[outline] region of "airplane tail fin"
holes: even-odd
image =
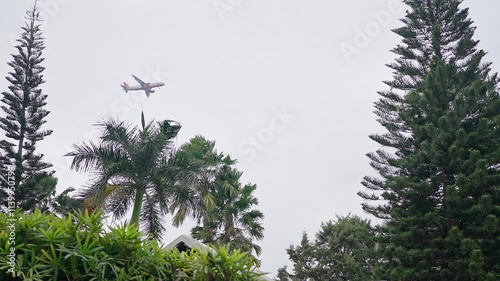
[[[130,87],[126,82],[125,83],[124,81],[122,86],[121,84],[123,91],[124,89],[127,94],[128,90]]]

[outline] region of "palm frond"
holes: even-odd
[[[75,169],[73,170],[87,172],[93,169],[98,170],[102,165],[102,161],[100,156],[97,152],[99,149],[98,145],[92,142],[84,143],[80,145],[72,145],[73,150],[75,150],[64,155],[67,156],[72,156],[74,157],[72,161],[70,169]]]
[[[104,169],[104,166],[121,161],[128,158],[126,154],[123,150],[112,146],[107,146],[102,144],[97,144],[93,142],[88,143],[83,143],[79,145],[72,145],[73,151],[66,154],[65,156],[72,156],[73,158],[72,163],[70,168],[80,172],[98,171]]]
[[[234,197],[237,195],[238,191],[238,185],[231,182],[225,181],[221,184],[221,185],[223,189],[229,196],[230,197]]]
[[[104,143],[118,145],[127,151],[130,150],[134,143],[136,143],[138,138],[138,130],[130,124],[110,118],[106,118],[96,124],[100,128],[101,132],[101,138]]]
[[[160,238],[162,233],[165,229],[163,222],[164,218],[158,206],[158,198],[154,197],[147,193],[145,193],[143,205],[141,213],[140,223],[143,228],[155,238]]]
[[[90,181],[88,185],[78,192],[77,193],[77,198],[87,199],[91,200],[92,204],[96,207],[102,208],[104,206],[104,202],[106,197],[106,192],[108,184],[108,176],[103,173],[99,173],[94,176]]]
[[[136,189],[128,185],[115,185],[118,187],[110,193],[106,205],[106,211],[112,213],[113,219],[117,220],[123,218],[124,216],[130,209],[133,204],[133,201],[136,193]]]
[[[212,211],[214,210],[216,206],[214,196],[211,194],[204,194],[202,197],[203,205],[206,209],[208,211]]]
[[[171,199],[173,191],[176,187],[169,185],[168,181],[164,177],[163,173],[153,173],[149,180],[151,185],[148,189],[149,193],[158,198],[160,211],[164,214],[167,214],[169,211],[171,203]]]
[[[174,186],[174,190],[172,194],[172,201],[171,212],[174,216],[173,219],[173,225],[177,227],[183,223],[186,217],[191,217],[199,221],[201,218],[200,214],[195,211],[198,210],[197,206],[200,206],[200,200],[196,193],[193,189],[188,186]]]

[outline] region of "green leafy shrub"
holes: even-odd
[[[0,214],[0,280],[93,280],[201,280],[259,280],[260,274],[255,273],[255,262],[252,257],[239,251],[231,252],[226,246],[205,252],[201,251],[180,252],[176,250],[165,250],[158,244],[157,240],[146,237],[134,226],[124,225],[113,227],[106,231],[103,228],[100,212],[80,214],[75,213],[61,219],[51,214],[45,214],[37,210],[31,214],[16,213],[16,219],[10,222],[7,214]],[[10,259],[11,247],[15,247],[15,274],[9,271],[12,265]],[[15,234],[15,244],[9,244],[12,229]],[[15,232],[11,226],[15,224]]]

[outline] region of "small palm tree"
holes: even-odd
[[[174,224],[181,224],[186,216],[190,216],[197,222],[198,226],[194,227],[191,232],[194,238],[210,244],[228,244],[233,248],[252,253],[260,254],[261,248],[253,242],[262,239],[264,229],[261,223],[264,216],[260,211],[255,209],[259,202],[253,195],[257,185],[248,184],[243,186],[240,182],[242,173],[232,167],[237,163],[227,155],[218,152],[215,148],[215,142],[207,140],[201,136],[197,136],[188,143],[181,146],[172,159],[172,161],[179,171],[176,176],[184,175],[183,179],[176,182],[185,182],[175,186],[179,189],[175,193],[171,210],[174,214]]]
[[[263,239],[263,230],[262,221],[264,217],[263,213],[255,208],[258,204],[258,200],[253,194],[257,187],[255,184],[251,184],[241,185],[240,180],[242,173],[233,168],[229,168],[225,171],[222,171],[217,177],[212,193],[215,201],[215,208],[204,217],[201,225],[194,227],[191,231],[193,237],[201,240],[205,243],[220,245],[228,244],[233,248],[260,255],[261,251],[261,247],[253,242]]]
[[[210,142],[201,136],[197,136],[191,139],[189,143],[184,144],[176,151],[171,159],[171,169],[168,177],[175,187],[173,202],[171,210],[174,215],[173,220],[174,227],[182,224],[186,217],[190,217],[194,219],[199,223],[215,208],[215,200],[212,193],[212,185],[216,178],[217,174],[223,166],[233,165],[235,162],[227,156],[222,153],[218,153],[215,147],[215,142]]]
[[[115,219],[121,219],[132,206],[131,224],[139,225],[155,237],[159,237],[165,229],[162,218],[169,210],[170,187],[165,179],[167,173],[169,158],[173,150],[172,140],[177,134],[181,127],[178,123],[170,120],[158,122],[151,121],[146,126],[143,112],[141,118],[142,128],[133,127],[128,124],[110,119],[105,120],[97,124],[101,129],[100,143],[90,142],[72,146],[74,150],[66,155],[73,157],[71,168],[77,171],[93,173],[93,177],[89,185],[81,192],[81,196],[91,201],[95,206],[111,213]]]

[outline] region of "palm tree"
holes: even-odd
[[[105,120],[97,124],[101,129],[100,143],[90,142],[72,146],[74,150],[66,155],[74,157],[70,168],[82,172],[91,172],[93,177],[89,185],[81,192],[81,196],[91,201],[96,206],[112,214],[114,219],[121,219],[132,206],[132,215],[129,223],[142,227],[154,237],[158,237],[165,229],[162,218],[169,210],[170,187],[165,177],[167,173],[169,158],[173,150],[172,140],[177,134],[181,127],[178,123],[170,120],[158,122],[151,121],[146,126],[143,112],[141,118],[142,128],[133,127],[129,124],[110,119]]]
[[[257,187],[255,184],[247,184],[241,187],[240,178],[242,173],[233,168],[225,167],[227,170],[220,173],[217,177],[212,193],[215,200],[215,208],[204,217],[201,225],[195,227],[190,231],[193,237],[209,244],[230,244],[231,247],[243,250],[251,253],[255,252],[257,256],[261,254],[261,247],[253,242],[262,239],[264,229],[261,223],[264,217],[263,213],[255,208],[258,204],[258,200],[253,194]]]
[[[227,155],[218,152],[215,148],[215,142],[207,140],[201,136],[197,136],[188,143],[181,146],[172,159],[179,172],[176,176],[183,175],[184,184],[176,185],[177,189],[171,210],[174,214],[174,224],[181,224],[187,215],[191,217],[199,224],[191,230],[193,237],[209,244],[229,244],[231,248],[243,250],[249,252],[255,251],[256,255],[260,254],[261,248],[253,242],[262,239],[264,229],[261,223],[264,216],[261,211],[254,209],[258,204],[258,199],[252,195],[257,185],[248,184],[243,186],[240,182],[242,173],[233,167],[237,163]]]
[[[222,153],[218,153],[215,147],[215,143],[207,140],[201,136],[197,136],[191,139],[189,143],[184,144],[176,151],[171,159],[171,168],[168,175],[169,180],[175,187],[174,198],[171,210],[174,215],[173,220],[174,227],[182,224],[186,217],[194,218],[199,224],[204,217],[215,208],[215,200],[212,193],[212,184],[215,180],[217,173],[223,165],[231,165],[235,163],[230,157],[226,156]]]

